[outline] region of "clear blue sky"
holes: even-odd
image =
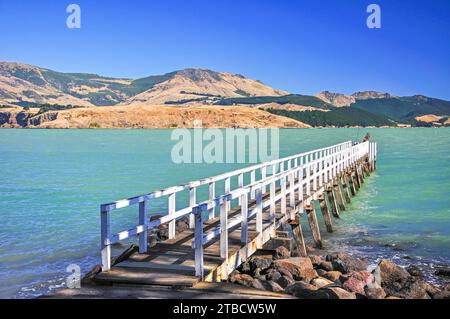
[[[314,94],[324,89],[346,93],[371,89],[402,95],[422,94],[450,100],[450,0],[419,1],[407,0],[329,0],[325,1],[253,0],[194,0],[188,1],[168,0],[128,1],[85,0],[20,0],[0,0],[0,60],[24,62],[60,71],[97,73],[108,76],[134,78],[163,73],[188,67],[200,67],[243,74],[262,81],[274,87],[297,93]],[[82,11],[82,29],[72,31],[66,27],[66,6],[71,3],[80,4]],[[380,4],[382,11],[382,29],[375,30],[366,28],[366,6],[371,3]]]

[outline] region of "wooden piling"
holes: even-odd
[[[351,202],[349,190],[347,182],[346,175],[344,172],[341,177],[341,180],[344,192],[345,199],[347,204],[350,204]]]
[[[329,233],[332,233],[333,231],[331,217],[328,208],[325,196],[323,195],[325,194],[320,194],[318,197],[318,199],[322,213],[326,228]]]
[[[338,207],[335,196],[334,197],[333,189],[331,185],[329,185],[326,190],[328,198],[329,201],[331,205],[331,209],[334,217],[339,218],[340,218],[339,210]]]
[[[356,196],[356,190],[355,183],[354,181],[352,172],[351,171],[348,173],[347,174],[350,186],[350,189],[352,196]]]
[[[305,257],[307,257],[307,254],[306,247],[301,226],[300,218],[297,214],[296,219],[290,222],[290,223],[294,240],[296,244],[298,256]]]
[[[361,185],[364,183],[364,177],[365,179],[362,167],[362,164],[361,163],[357,165],[357,170]]]
[[[308,219],[309,223],[312,233],[315,244],[316,247],[320,249],[322,248],[322,245],[320,232],[318,224],[317,219],[315,208],[313,202],[305,207],[305,209]]]
[[[345,211],[345,207],[343,201],[343,199],[339,182],[339,180],[340,179],[336,178],[333,183],[333,186],[337,201],[339,208],[341,211]]]
[[[361,185],[357,171],[356,166],[357,165],[355,165],[352,171],[352,173],[354,180],[354,184],[357,191],[360,189]]]

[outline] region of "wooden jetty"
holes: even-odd
[[[101,248],[102,270],[93,277],[95,282],[110,285],[139,285],[177,287],[194,287],[207,282],[211,283],[224,281],[237,267],[278,235],[281,228],[291,234],[299,255],[306,256],[305,241],[303,235],[301,220],[307,218],[316,247],[323,247],[315,207],[315,200],[319,203],[327,231],[333,232],[333,218],[339,218],[345,208],[361,187],[365,179],[376,168],[377,144],[369,141],[354,144],[350,141],[343,143],[252,166],[223,174],[127,199],[101,205]],[[111,232],[110,219],[114,210],[136,205],[139,212],[138,224],[131,229],[115,233]],[[138,237],[138,249],[130,250],[112,261],[111,250],[112,244]],[[150,220],[150,202],[160,198],[168,198],[167,213],[161,217]],[[152,232],[168,224],[168,239],[161,241],[150,247],[149,242]],[[176,207],[176,197],[186,191],[190,202],[183,208]],[[197,190],[201,187],[208,188],[209,198],[201,202],[197,202]],[[189,219],[183,230],[176,228],[182,218]],[[223,182],[223,191],[218,193],[215,186]]]

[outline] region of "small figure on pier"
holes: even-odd
[[[363,140],[363,142],[369,141],[371,137],[371,134],[368,132],[365,136]]]

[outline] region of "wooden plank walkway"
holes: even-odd
[[[314,201],[319,201],[327,230],[332,232],[331,212],[334,217],[339,218],[339,211],[345,209],[344,201],[350,202],[350,190],[353,196],[370,173],[375,168],[376,154],[376,144],[367,142],[356,144],[346,142],[340,144],[243,169],[233,172],[101,206],[102,236],[102,271],[95,276],[94,281],[103,284],[120,284],[193,287],[202,282],[219,282],[227,279],[228,275],[272,238],[280,227],[291,228],[300,255],[307,255],[300,220],[306,215],[316,247],[322,246]],[[139,204],[139,225],[132,229],[111,235],[109,224],[110,211]],[[111,245],[133,236],[139,236],[139,252],[134,252],[115,265],[111,265]],[[168,196],[168,214],[154,221],[148,220],[149,201],[163,196]],[[148,248],[149,231],[165,224],[169,224],[169,239]],[[189,191],[189,206],[176,212],[175,206],[175,194],[185,190]],[[209,186],[209,200],[196,204],[196,187]],[[176,221],[183,217],[189,219],[189,229],[176,233]],[[220,195],[215,194],[215,184],[221,181],[225,182],[224,193]],[[230,180],[235,176],[238,180],[238,188],[231,191]],[[250,174],[250,184],[244,185],[243,174]],[[219,216],[213,215],[216,207],[220,208]],[[232,207],[234,201],[239,201],[239,205]],[[257,180],[257,169],[260,173]]]

